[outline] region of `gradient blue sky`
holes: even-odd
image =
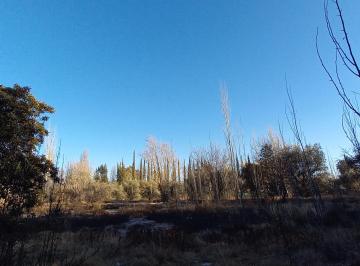
[[[62,143],[62,150],[66,160],[76,160],[82,151],[88,149],[93,167],[105,161],[109,166],[122,159],[130,161],[132,150],[142,151],[147,136],[152,135],[161,140],[171,143],[181,157],[186,156],[193,148],[206,145],[210,140],[223,145],[223,122],[220,105],[219,83],[225,81],[229,89],[234,130],[242,133],[246,141],[255,136],[264,136],[270,127],[277,129],[278,121],[287,128],[284,110],[287,103],[284,78],[285,74],[291,86],[301,124],[309,142],[318,142],[337,159],[348,143],[341,129],[341,117],[342,105],[324,73],[316,56],[315,45],[316,28],[319,27],[322,53],[331,64],[334,53],[326,33],[322,9],[322,0],[205,0],[175,0],[67,1],[11,1],[0,1],[0,83],[10,86],[15,83],[32,87],[33,94],[56,108],[56,114],[51,117],[51,124]],[[342,1],[351,37],[355,46],[360,48],[360,0]],[[357,89],[359,84],[349,83]]]

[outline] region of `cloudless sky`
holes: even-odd
[[[84,149],[88,150],[93,167],[103,162],[111,166],[123,158],[130,163],[133,149],[139,153],[143,150],[146,138],[151,135],[171,144],[182,158],[186,157],[193,148],[206,145],[210,141],[223,145],[223,121],[221,112],[219,86],[221,82],[226,82],[229,89],[233,128],[236,134],[241,133],[247,143],[253,137],[265,136],[269,128],[277,129],[279,123],[283,125],[286,136],[290,137],[284,110],[287,103],[285,87],[285,74],[292,89],[299,118],[308,142],[320,142],[325,151],[330,153],[335,159],[341,157],[342,149],[349,146],[341,127],[342,104],[321,67],[315,51],[315,35],[318,26],[321,50],[328,64],[333,63],[334,51],[326,34],[321,0],[184,0],[44,1],[26,1],[2,0],[0,4],[0,83],[11,87],[14,83],[30,86],[35,96],[55,107],[56,112],[49,121],[61,142],[66,161],[77,160]],[[352,43],[360,48],[360,1],[350,0],[342,3]],[[359,89],[359,84],[347,79],[353,89]]]

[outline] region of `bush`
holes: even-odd
[[[160,195],[161,201],[166,202],[178,200],[183,193],[183,189],[181,184],[177,182],[165,181],[164,181],[159,185],[160,189]]]
[[[132,200],[137,200],[141,199],[140,190],[140,185],[138,180],[130,179],[123,182],[123,187],[125,192],[127,196],[127,199]]]
[[[126,194],[124,189],[122,185],[117,183],[112,183],[111,186],[111,195],[112,199],[117,200],[125,200],[127,198],[127,194]]]
[[[84,192],[85,201],[92,204],[102,202],[107,200],[111,200],[111,191],[110,184],[101,182],[90,182],[84,189],[83,194]]]
[[[351,157],[349,156],[345,156],[343,160],[339,160],[337,164],[337,168],[340,174],[339,179],[339,183],[347,189],[349,190],[356,191],[356,192],[360,191],[360,167],[359,160],[360,156],[355,156]]]
[[[160,197],[160,193],[158,184],[153,180],[149,181],[145,181],[141,183],[141,195],[143,199],[147,199],[151,201],[156,200],[158,200]]]

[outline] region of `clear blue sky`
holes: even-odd
[[[0,83],[10,86],[15,83],[32,87],[32,91],[37,97],[55,107],[57,113],[51,117],[51,123],[62,142],[62,150],[67,161],[77,159],[82,151],[88,149],[93,166],[106,161],[110,166],[122,158],[129,162],[133,150],[139,151],[143,149],[146,137],[152,135],[173,145],[180,156],[185,156],[195,147],[206,145],[210,140],[223,145],[223,123],[220,106],[219,83],[225,81],[229,88],[234,129],[242,132],[247,141],[254,136],[263,136],[269,128],[277,128],[278,121],[286,127],[284,111],[287,103],[284,82],[285,73],[292,88],[301,124],[309,142],[318,142],[336,158],[348,144],[341,129],[341,115],[342,105],[319,64],[315,50],[316,27],[320,26],[320,38],[322,53],[331,61],[334,54],[326,34],[322,8],[322,0],[216,0],[190,0],[52,1],[9,1],[0,1]],[[360,48],[360,1],[352,0],[342,4],[353,42]]]

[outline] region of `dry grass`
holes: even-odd
[[[114,210],[120,206],[117,214],[105,214],[94,216],[68,216],[55,219],[53,225],[44,225],[39,218],[32,218],[32,226],[24,227],[28,233],[26,239],[15,243],[13,262],[18,265],[81,265],[356,265],[360,263],[360,208],[359,199],[351,198],[339,202],[328,199],[326,203],[326,212],[323,217],[316,217],[311,202],[275,204],[257,208],[253,206],[240,208],[233,202],[223,202],[215,206],[186,204],[139,204],[131,203],[119,205],[113,203],[107,205],[107,209]],[[125,236],[120,229],[133,217],[145,217],[157,223],[167,223],[174,225],[165,230],[159,230],[140,224],[129,228]]]

